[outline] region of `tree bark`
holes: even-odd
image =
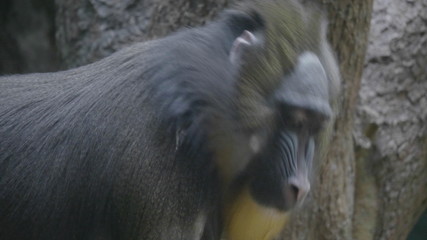
[[[427,56],[427,1],[376,0],[375,3],[367,57],[358,106],[355,130],[357,169],[355,216],[354,218],[355,234],[370,237],[361,239],[405,239],[418,218],[427,207]]]
[[[228,0],[200,0],[196,1],[178,0],[126,0],[122,1],[108,0],[56,0],[57,12],[56,18],[57,32],[56,37],[61,55],[67,68],[83,65],[107,56],[129,44],[161,37],[182,27],[188,27],[200,25],[209,20],[228,4]]]

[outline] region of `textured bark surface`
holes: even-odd
[[[161,37],[180,28],[200,25],[209,20],[228,4],[228,0],[200,0],[196,1],[178,0],[125,0],[121,1],[109,0],[56,0],[57,12],[56,22],[57,26],[57,33],[56,37],[60,51],[66,67],[73,67],[83,65],[105,57],[131,43],[148,40]]]
[[[368,52],[357,111],[355,134],[357,145],[356,155],[358,164],[357,184],[355,214],[355,226],[360,226],[355,230],[355,234],[374,236],[371,238],[357,238],[361,239],[382,239],[386,240],[405,239],[417,219],[427,207],[427,84],[427,1],[376,0],[374,10]]]

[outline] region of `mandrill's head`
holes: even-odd
[[[286,1],[260,0],[246,3],[235,10],[227,12],[224,18],[229,27],[239,32],[230,49],[230,62],[238,69],[236,84],[237,91],[235,105],[237,121],[247,143],[250,158],[233,158],[227,163],[233,165],[223,172],[232,179],[231,190],[228,195],[224,214],[227,240],[267,240],[277,235],[286,221],[288,211],[302,202],[310,189],[309,177],[313,161],[316,157],[319,135],[334,115],[331,105],[338,92],[340,77],[337,64],[326,39],[326,22],[322,13],[316,9],[305,7],[295,1]]]

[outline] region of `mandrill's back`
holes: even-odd
[[[184,163],[185,167],[176,168],[177,162],[186,160],[175,156],[176,150],[175,124],[190,124],[187,119],[198,106],[192,102],[210,101],[206,97],[221,99],[211,94],[225,94],[224,89],[215,90],[218,81],[227,81],[227,66],[219,59],[227,56],[223,46],[213,49],[215,37],[210,34],[215,30],[191,29],[161,40],[134,45],[92,64],[63,72],[4,76],[0,81],[0,239],[92,239],[98,237],[121,235],[129,237],[143,233],[150,237],[154,225],[166,224],[182,214],[176,210],[177,199],[189,207],[180,210],[196,215],[209,191],[215,191],[215,187],[210,188],[208,180],[192,180],[211,177],[215,171],[203,159],[193,166]],[[181,234],[177,229],[163,232],[165,236]],[[196,175],[189,178],[181,178],[190,171]],[[185,185],[189,190],[180,193],[180,185]],[[135,230],[136,224],[146,226]],[[173,120],[182,116],[181,123]],[[143,213],[144,219],[138,219]],[[158,218],[167,215],[166,219]],[[215,57],[207,57],[210,53]],[[190,228],[185,232],[193,232]]]

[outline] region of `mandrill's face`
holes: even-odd
[[[231,62],[239,64],[237,112],[241,127],[246,134],[249,155],[247,163],[236,175],[236,179],[232,186],[230,201],[225,207],[226,237],[231,240],[269,240],[276,236],[286,223],[290,211],[303,202],[310,189],[309,179],[313,162],[316,158],[316,146],[320,135],[333,117],[333,112],[329,102],[336,96],[340,78],[337,65],[326,41],[326,27],[321,13],[303,11],[301,6],[292,2],[283,4],[273,1],[260,2],[256,1],[252,10],[247,14],[258,15],[254,18],[263,19],[260,28],[253,31],[245,31],[235,41],[231,50]]]

